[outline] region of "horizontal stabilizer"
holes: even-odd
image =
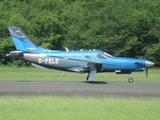
[[[31,64],[35,67],[36,67],[47,70],[50,70],[50,68],[46,67],[33,63]]]
[[[12,51],[8,54],[6,54],[6,56],[17,57],[22,57],[23,55],[23,51]]]

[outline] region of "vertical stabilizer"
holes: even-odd
[[[12,37],[12,39],[15,45],[17,50],[27,52],[37,52],[38,45],[31,40],[22,30],[20,27],[16,26],[9,26],[8,28],[10,33]]]

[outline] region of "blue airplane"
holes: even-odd
[[[16,26],[9,26],[8,28],[11,35],[14,43],[17,50],[16,51],[12,51],[8,54],[6,54],[6,56],[10,56],[15,58],[18,59],[30,62],[33,66],[49,70],[54,69],[63,71],[67,71],[79,73],[88,73],[87,80],[87,81],[92,82],[95,80],[95,73],[108,72],[114,72],[117,74],[129,74],[129,79],[127,80],[131,83],[133,82],[133,78],[131,78],[131,72],[133,72],[144,71],[146,68],[146,78],[148,75],[148,67],[152,67],[155,63],[151,61],[142,59],[127,58],[121,57],[116,57],[109,54],[103,51],[99,50],[74,50],[76,51],[65,49],[67,50],[62,51],[58,50],[51,50],[42,48],[38,45],[32,41],[32,39],[27,36],[22,30],[20,27]],[[148,52],[147,55],[145,56],[148,56]]]

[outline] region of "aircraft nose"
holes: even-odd
[[[155,63],[151,61],[146,60],[145,63],[145,67],[150,67],[154,65]]]

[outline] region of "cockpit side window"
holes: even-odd
[[[100,59],[106,59],[106,57],[101,54],[97,54],[97,57]]]

